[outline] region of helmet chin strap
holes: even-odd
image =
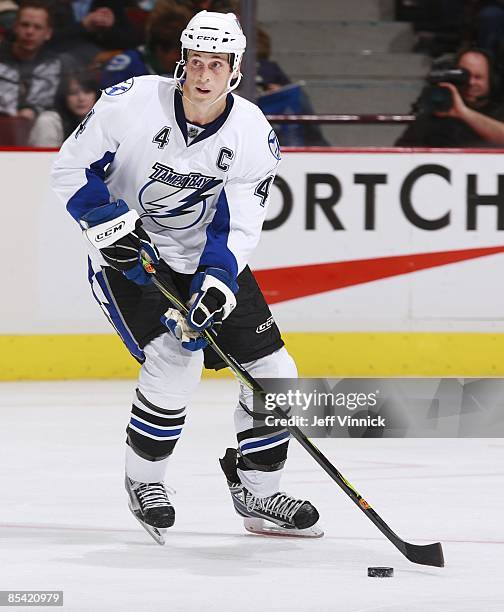
[[[184,59],[180,59],[176,64],[175,70],[173,75],[176,82],[176,85],[179,91],[182,93],[182,83],[181,83],[184,78],[186,71],[186,63]],[[179,76],[179,70],[181,71]]]
[[[238,75],[234,77],[233,72],[229,78],[226,89],[212,102],[208,105],[211,106],[223,98],[227,96],[227,94],[236,89],[241,81],[242,77],[242,73],[238,70]],[[232,86],[231,84],[234,78],[235,82]]]

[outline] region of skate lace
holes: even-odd
[[[136,490],[136,494],[143,510],[150,509],[150,508],[166,506],[171,504],[167,494],[167,491],[163,483],[143,483]],[[172,489],[170,489],[171,494],[176,492]]]
[[[251,511],[257,509],[286,520],[291,521],[293,517],[303,504],[304,500],[295,499],[281,492],[279,492],[269,497],[263,498],[256,497],[251,494],[248,498],[246,504],[248,510]]]

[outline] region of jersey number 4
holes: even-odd
[[[264,207],[269,195],[269,192],[274,179],[273,174],[262,181],[256,188],[254,193],[260,198],[260,206]]]
[[[152,142],[158,145],[158,149],[163,149],[167,144],[169,140],[169,136],[171,131],[171,127],[164,126],[154,137]]]

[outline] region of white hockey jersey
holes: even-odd
[[[130,208],[138,211],[145,229],[159,249],[163,259],[177,272],[194,273],[199,265],[224,268],[235,278],[244,268],[258,242],[265,215],[269,193],[280,158],[280,150],[276,135],[258,107],[236,95],[228,94],[224,114],[203,129],[186,122],[181,97],[174,80],[155,76],[134,77],[104,90],[100,99],[84,121],[65,142],[55,162],[52,177],[53,187],[77,222],[87,211],[117,199],[123,199]]]

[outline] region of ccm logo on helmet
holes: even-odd
[[[196,37],[197,40],[207,40],[216,41],[220,40],[216,37],[208,36],[206,36],[201,35]]]
[[[121,222],[101,233],[97,234],[95,238],[95,242],[99,242],[104,240],[115,234],[123,229],[125,225],[125,221],[121,221]]]

